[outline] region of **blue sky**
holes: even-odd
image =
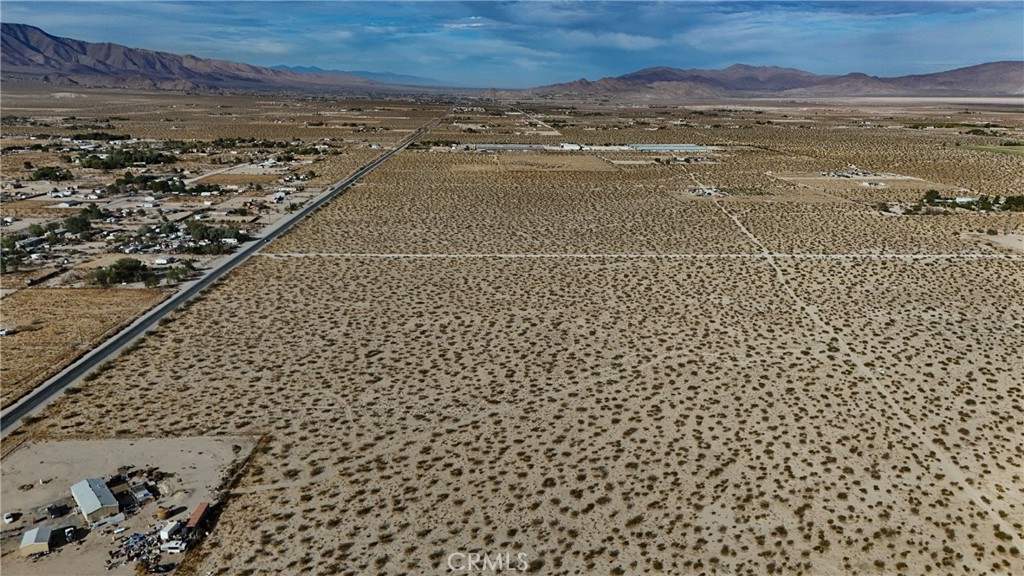
[[[268,66],[279,64],[313,66],[329,69],[385,71],[435,78],[457,85],[484,87],[523,87],[619,75],[650,66],[689,68],[721,68],[736,63],[793,67],[821,74],[860,72],[883,76],[933,72],[997,60],[1024,60],[1024,0],[994,1],[841,2],[667,1],[658,2],[548,1],[506,2],[361,2],[181,1],[65,2],[4,0],[0,6],[0,20],[35,25],[54,35]]]

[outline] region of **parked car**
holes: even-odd
[[[15,513],[5,513],[3,516],[3,520],[5,524],[9,524],[13,522],[17,519],[17,517]]]

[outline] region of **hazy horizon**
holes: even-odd
[[[259,2],[8,2],[0,20],[37,26],[52,35],[266,66],[315,66],[323,69],[376,71],[432,78],[454,86],[518,88],[565,82],[584,77],[592,80],[656,66],[721,69],[736,63],[796,68],[819,74],[864,73],[881,77],[935,72],[1001,60],[1018,60],[1024,57],[1024,10],[1020,2],[608,2],[598,1],[552,2]]]

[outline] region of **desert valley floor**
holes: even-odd
[[[841,102],[579,110],[539,104],[527,110],[495,104],[453,112],[438,104],[364,103],[363,123],[398,126],[370,137],[386,147],[436,116],[448,116],[421,140],[434,143],[405,150],[241,266],[6,441],[5,459],[23,443],[94,438],[250,437],[256,447],[210,536],[176,570],[185,574],[449,574],[452,553],[523,553],[529,572],[544,574],[1024,574],[1024,370],[1024,212],[911,209],[931,188],[945,197],[1020,194],[1024,186],[1024,155],[992,152],[1005,137],[966,136],[952,127],[923,130],[918,124],[971,121],[963,105]],[[118,130],[156,138],[167,125],[146,119],[175,114],[179,133],[200,139],[203,122],[219,122],[213,96],[190,109],[166,95],[153,117],[142,98],[123,107]],[[285,124],[255,123],[271,137],[312,140],[332,128],[307,126],[333,105],[316,100],[273,111]],[[373,156],[365,149],[314,163],[325,185]],[[714,149],[689,155],[613,150],[615,144],[690,143]],[[608,150],[467,149],[465,144],[607,144]],[[974,111],[1020,135],[1024,123],[1020,109]],[[111,115],[76,99],[60,115]],[[33,99],[5,101],[18,115],[40,114]],[[267,105],[239,96],[233,107],[269,116]],[[40,569],[5,555],[4,573]],[[244,136],[245,125],[225,122],[216,136]],[[866,176],[835,176],[853,165]]]

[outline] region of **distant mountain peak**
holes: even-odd
[[[0,67],[5,76],[37,79],[53,83],[93,86],[117,86],[182,90],[229,89],[295,89],[320,90],[395,91],[399,88],[356,76],[339,74],[328,76],[302,74],[239,63],[149,50],[108,43],[94,43],[53,36],[37,27],[25,24],[3,23],[0,27]]]

